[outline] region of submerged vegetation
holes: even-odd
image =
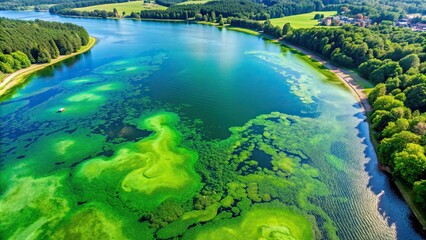
[[[336,239],[336,228],[327,213],[309,200],[329,195],[330,191],[324,183],[328,177],[320,174],[320,170],[336,166],[335,163],[328,165],[329,154],[322,155],[321,150],[300,138],[309,128],[316,132],[317,140],[322,142],[329,137],[328,127],[319,129],[314,119],[302,119],[279,113],[273,113],[257,117],[241,127],[232,128],[231,138],[214,142],[196,140],[182,143],[180,133],[173,126],[179,123],[178,115],[168,112],[158,112],[143,117],[134,121],[136,127],[155,132],[135,143],[124,144],[115,150],[116,154],[108,158],[100,157],[87,160],[69,174],[65,171],[59,171],[53,175],[35,178],[15,173],[19,169],[26,168],[28,172],[31,167],[19,165],[2,174],[4,180],[9,179],[13,182],[0,200],[1,235],[9,238],[27,234],[39,238],[45,238],[86,234],[90,236],[108,236],[112,238],[132,237],[132,233],[140,231],[138,225],[147,227],[143,235],[164,239],[180,236],[190,239],[204,239],[225,234],[238,236],[243,239],[262,237],[285,236],[291,239],[306,239],[319,238],[326,233],[327,238]],[[75,149],[81,149],[84,139],[69,139],[59,140],[53,136],[56,144],[52,145],[56,153],[67,157]],[[91,152],[96,152],[97,145],[77,154],[83,156]],[[263,159],[254,158],[254,151],[262,151],[267,158]],[[95,227],[89,228],[79,220],[83,218],[88,222],[93,222]],[[184,145],[194,145],[200,154],[186,149]],[[20,222],[34,222],[32,226],[16,225]],[[36,193],[30,198],[25,197],[27,191]],[[333,161],[344,161],[335,156]],[[31,207],[43,205],[45,209]],[[75,155],[71,154],[75,160],[79,158]],[[211,222],[206,225],[198,225],[206,222]],[[144,223],[138,224],[137,218]]]
[[[25,235],[40,239],[76,238],[86,236],[92,238],[129,239],[168,239],[172,238],[199,239],[233,236],[237,238],[337,239],[348,232],[334,217],[341,213],[342,206],[352,207],[352,196],[347,190],[336,191],[335,178],[348,179],[348,166],[357,155],[351,147],[357,134],[347,132],[346,127],[338,123],[345,120],[353,121],[357,109],[331,104],[323,114],[307,114],[303,117],[276,112],[272,112],[248,119],[243,124],[231,128],[227,137],[220,139],[205,138],[202,120],[190,119],[179,110],[184,106],[159,103],[148,97],[149,78],[157,73],[168,57],[167,52],[157,50],[126,59],[116,59],[97,66],[88,75],[62,80],[61,84],[43,88],[44,92],[55,92],[54,97],[25,111],[13,111],[25,108],[32,102],[25,97],[17,97],[16,102],[2,107],[8,127],[2,134],[2,140],[19,139],[6,147],[0,175],[0,236],[7,238],[20,238]],[[259,64],[271,65],[272,71],[285,79],[281,84],[289,85],[289,91],[298,102],[315,112],[320,100],[334,95],[339,96],[344,91],[336,86],[337,92],[324,93],[320,81],[328,79],[309,65],[298,60],[284,58],[282,53],[271,53],[260,51],[243,52]],[[356,224],[364,227],[363,217],[351,212]],[[54,112],[61,106],[67,106],[66,111],[59,114]],[[376,235],[390,236],[385,228]],[[373,217],[374,221],[386,224],[383,219]],[[352,188],[348,181],[343,187]],[[22,126],[22,118],[28,123]],[[35,193],[28,198],[27,192]]]

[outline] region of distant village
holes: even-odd
[[[368,17],[358,13],[355,17],[350,17],[342,15],[332,16],[326,17],[319,20],[319,25],[328,26],[339,26],[347,24],[355,25],[361,27],[367,27],[371,25],[372,21]],[[426,22],[421,20],[423,16],[418,15],[408,15],[404,18],[396,21],[394,23],[395,26],[410,28],[414,31],[426,31]]]

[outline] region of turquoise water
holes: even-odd
[[[20,239],[25,236],[39,239],[54,238],[127,238],[140,239],[181,237],[188,239],[270,238],[277,237],[288,239],[422,239],[412,215],[385,175],[376,169],[376,158],[368,137],[368,127],[359,105],[349,91],[328,73],[288,49],[256,37],[209,26],[181,23],[102,20],[98,19],[61,18],[44,13],[22,12],[0,12],[0,16],[24,19],[40,19],[75,23],[84,26],[99,42],[90,52],[37,73],[24,85],[0,104],[1,131],[0,200],[0,237]],[[62,107],[66,109],[62,114],[55,111]]]

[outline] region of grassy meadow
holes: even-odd
[[[139,12],[142,10],[164,10],[168,8],[154,3],[145,3],[142,1],[132,1],[130,2],[119,3],[105,4],[79,8],[74,9],[80,11],[85,11],[104,10],[110,12],[112,12],[114,8],[116,8],[120,14],[125,11],[127,16],[128,15],[132,12]]]
[[[289,22],[293,28],[309,28],[314,27],[318,25],[318,20],[314,19],[315,14],[324,14],[325,17],[335,15],[336,11],[318,11],[309,13],[303,14],[301,14],[283,17],[282,18],[278,18],[270,19],[272,24],[274,25],[278,25],[279,27],[283,27],[285,23]]]

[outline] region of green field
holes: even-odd
[[[142,1],[132,1],[130,2],[121,3],[105,4],[92,6],[80,8],[76,8],[75,10],[82,11],[107,10],[105,11],[112,12],[115,7],[121,15],[122,12],[126,12],[126,15],[130,15],[131,12],[139,12],[142,10],[164,10],[168,8],[154,3],[145,3]]]
[[[204,4],[210,1],[211,0],[190,0],[188,1],[183,2],[177,4],[179,5],[183,5],[194,4]]]
[[[318,12],[313,12],[309,13],[290,16],[286,17],[278,18],[271,19],[271,23],[274,25],[278,25],[279,27],[283,27],[285,23],[289,22],[293,28],[309,28],[314,27],[318,25],[318,20],[314,20],[314,17],[316,13],[324,14],[325,17],[335,15],[337,11],[326,11],[320,12],[316,11]]]

